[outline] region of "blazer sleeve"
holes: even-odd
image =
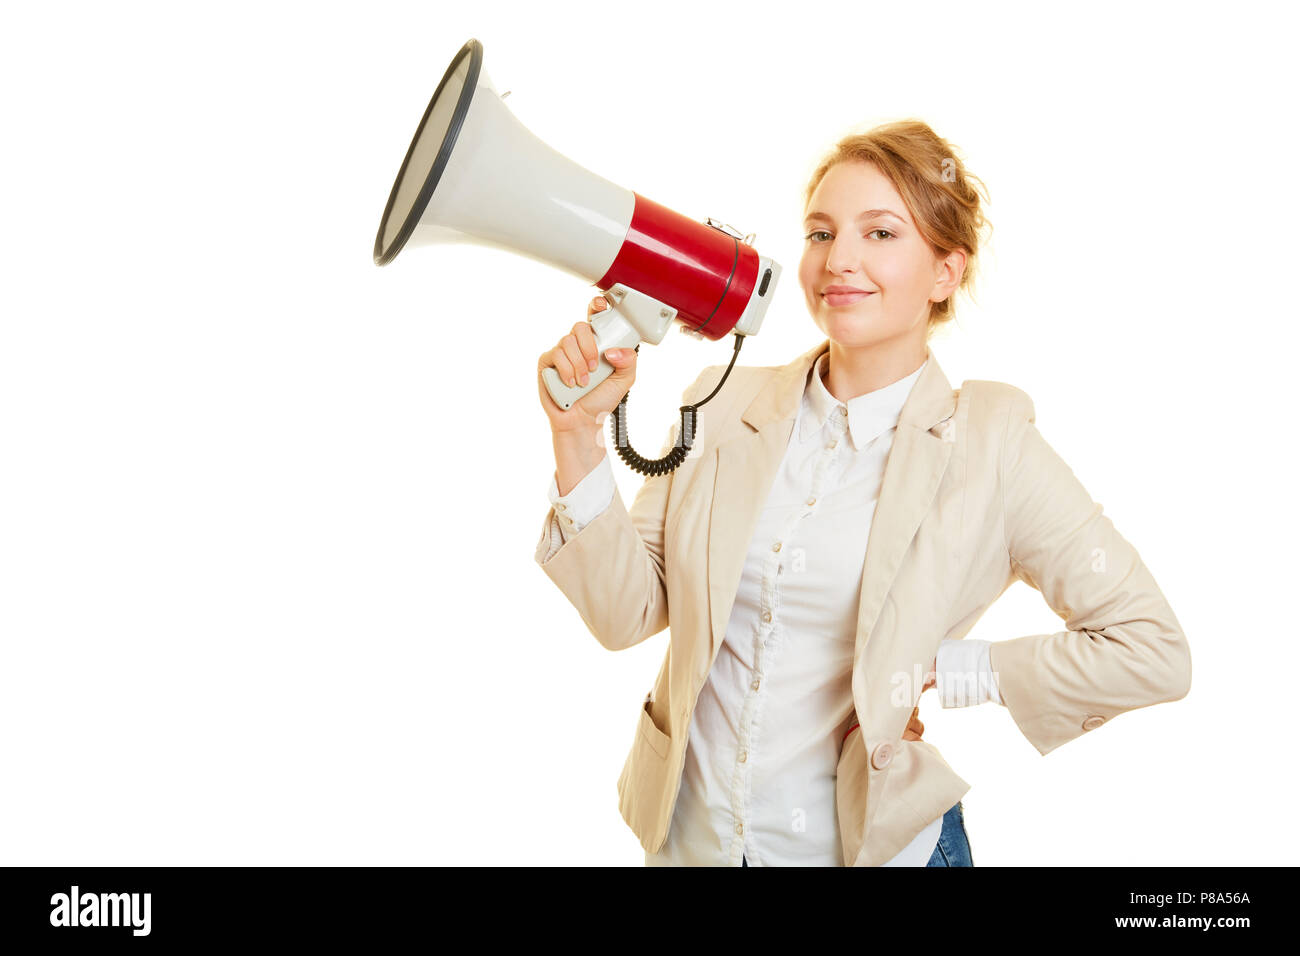
[[[628,649],[669,626],[663,542],[667,504],[673,476],[672,472],[645,479],[629,510],[616,486],[612,501],[599,515],[555,548],[558,538],[551,533],[558,527],[554,507],[548,510],[535,559],[573,606],[597,641],[608,650]],[[676,444],[680,421],[674,423],[658,456],[662,457]],[[694,402],[694,394],[707,373],[707,369],[683,392],[682,405]]]
[[[1007,413],[1000,465],[1006,545],[1013,573],[1039,592],[1069,630],[993,642],[989,658],[1004,702],[1022,733],[1043,755],[1123,712],[1184,697],[1190,688],[1191,666],[1189,646],[1172,609],[1133,546],[1122,537],[1069,468],[1036,430],[1033,400],[1016,388]]]

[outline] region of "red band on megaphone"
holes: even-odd
[[[609,270],[595,284],[605,290],[618,282],[676,308],[679,320],[709,338],[717,341],[732,331],[752,297],[758,278],[759,256],[753,248],[712,227],[690,219],[634,192],[634,212],[623,243]]]

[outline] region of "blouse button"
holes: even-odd
[[[561,511],[566,510],[566,505],[562,503],[557,503],[556,508]]]
[[[739,755],[739,762],[746,762],[747,758],[747,751],[741,751]]]
[[[816,497],[809,497],[806,502],[806,505],[810,506],[814,505],[816,501]]]
[[[782,546],[781,542],[775,542],[772,547],[773,552],[779,552]]]
[[[751,684],[751,689],[758,690],[760,685],[760,679],[755,679]]]
[[[743,823],[737,823],[736,828],[736,834],[743,834]]]
[[[771,622],[771,615],[770,611],[764,611],[762,617],[765,622]]]
[[[836,439],[832,439],[826,447],[829,449],[835,448],[839,440]]]

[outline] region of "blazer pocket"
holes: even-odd
[[[652,701],[646,699],[641,710],[639,719],[640,725],[639,729],[642,736],[660,758],[666,758],[671,738],[657,727],[652,718],[650,710]]]

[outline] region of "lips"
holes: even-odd
[[[834,307],[850,305],[863,300],[875,293],[860,290],[849,292],[824,292],[821,297],[828,305]]]

